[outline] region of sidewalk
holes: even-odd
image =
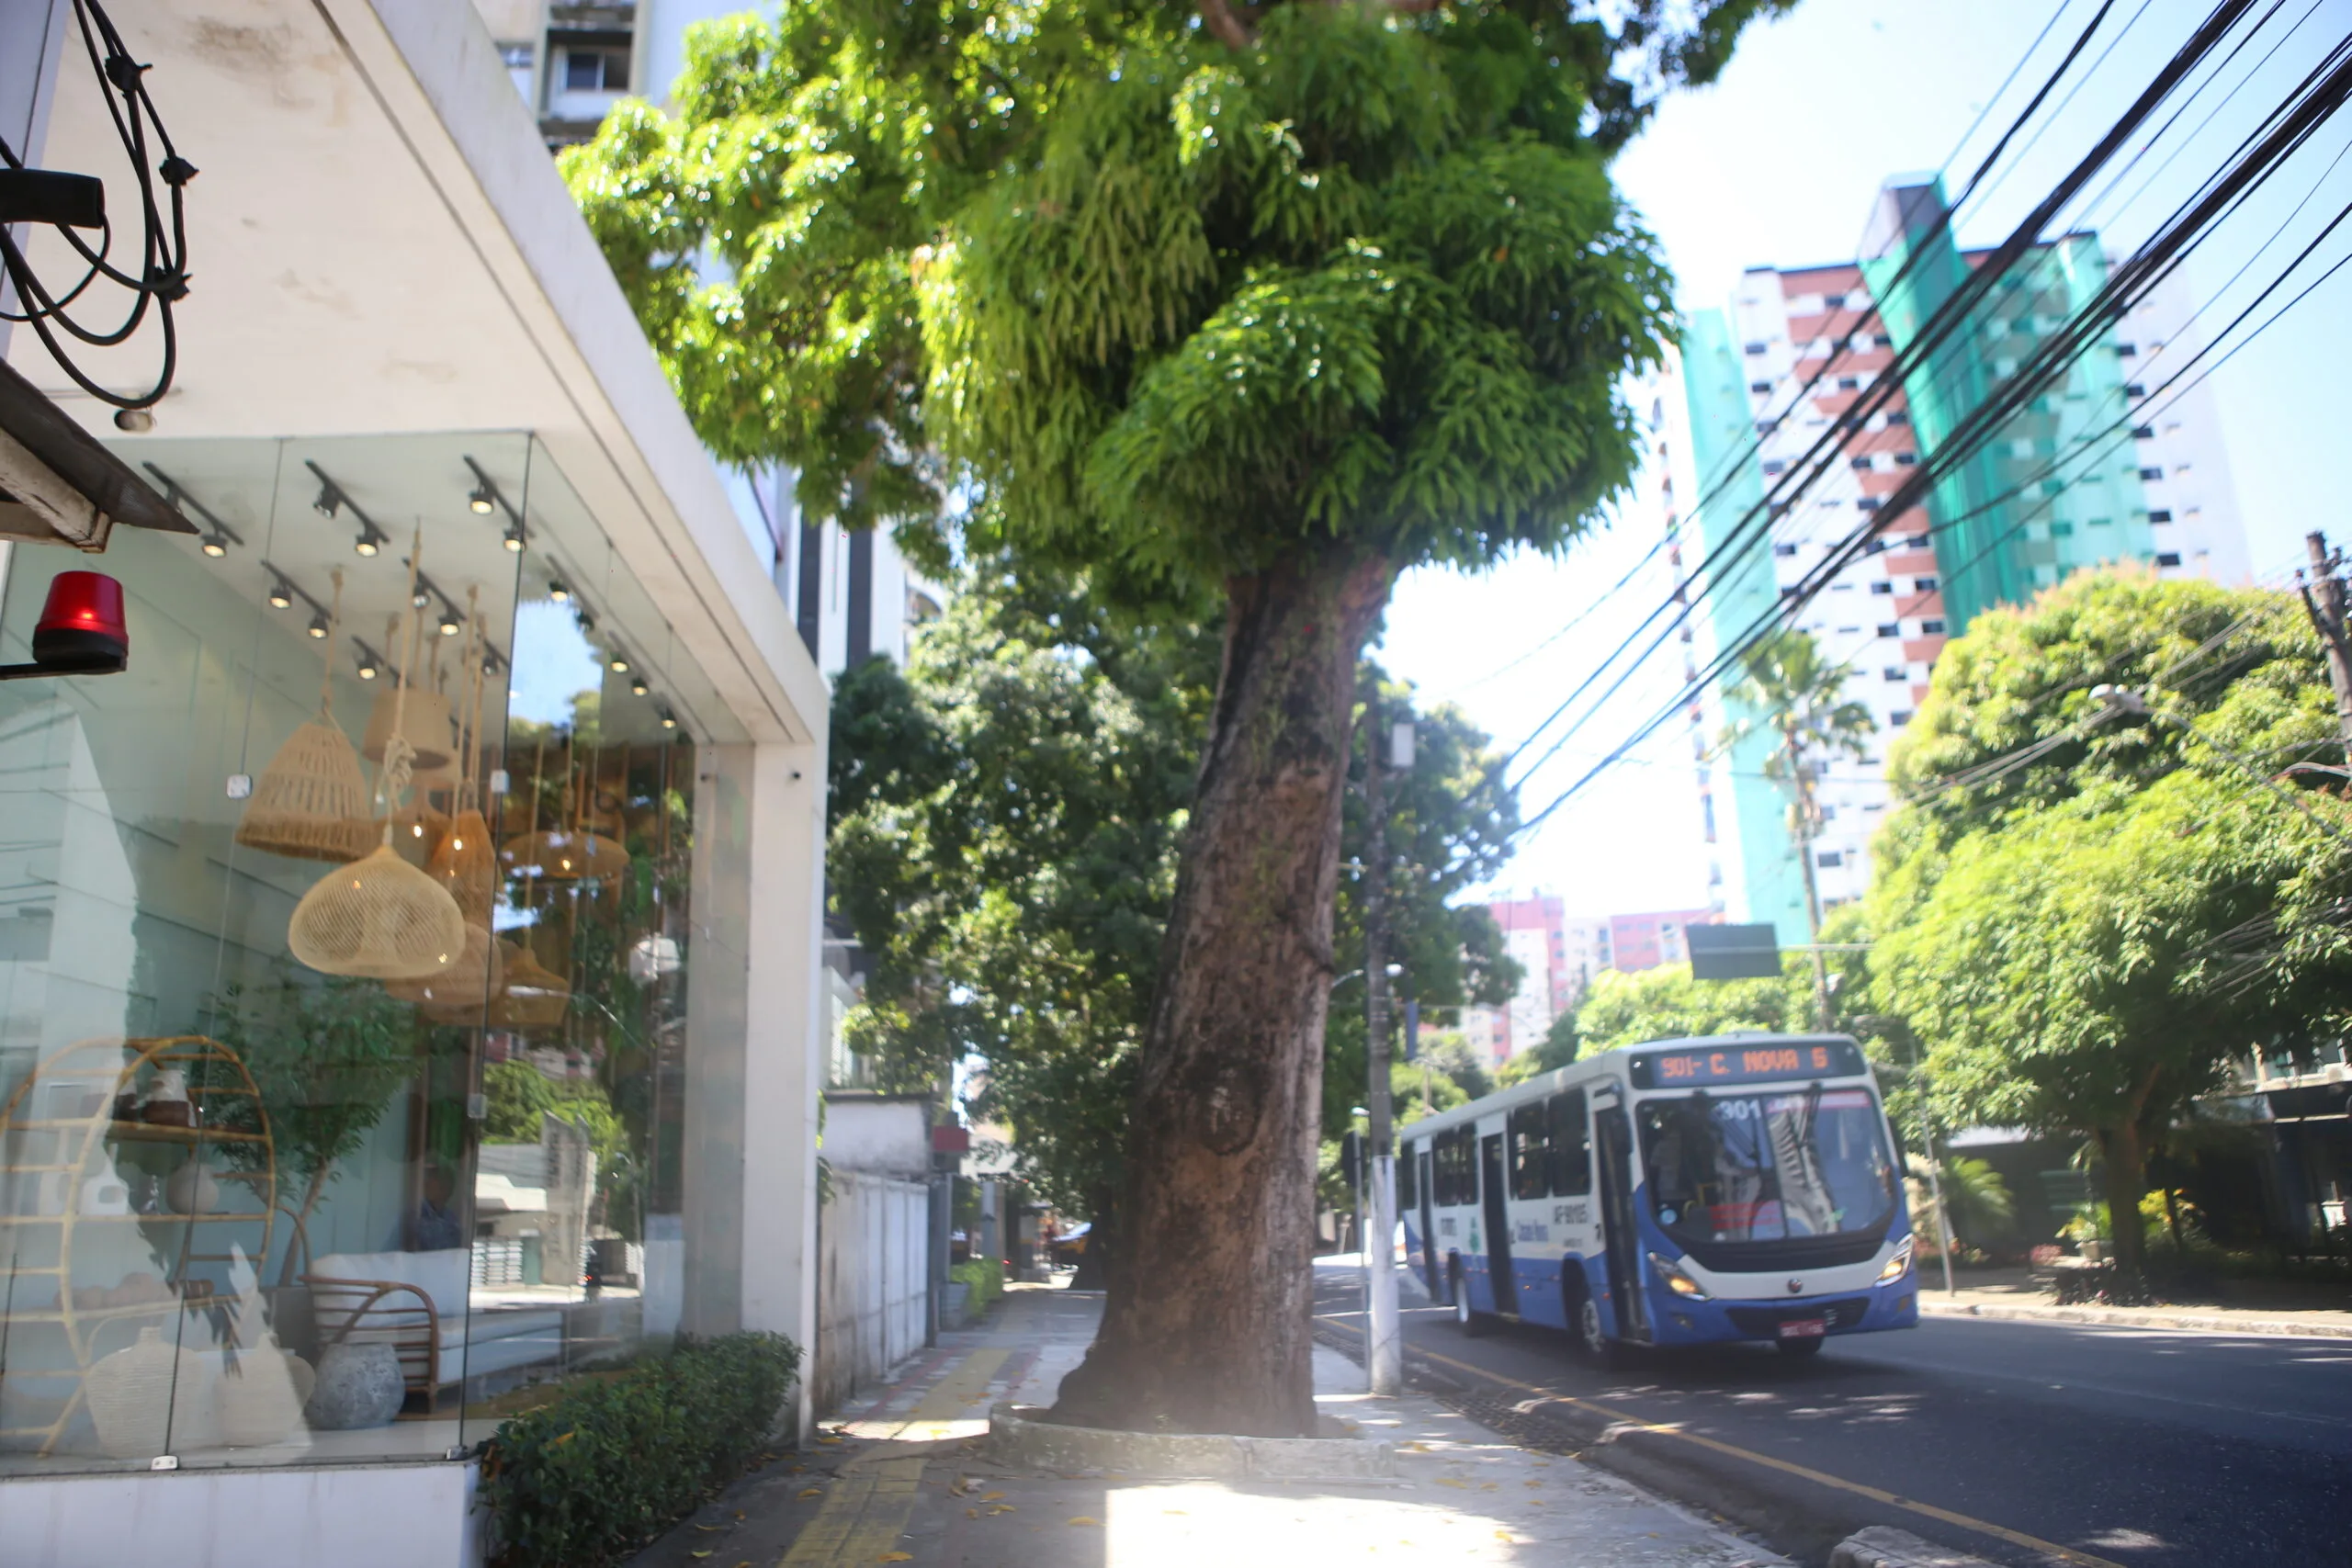
[[[1527,1452],[1425,1396],[1373,1400],[1355,1364],[1318,1346],[1314,1369],[1321,1409],[1399,1442],[1398,1479],[1385,1483],[1263,1484],[1014,1472],[990,1463],[984,1444],[989,1407],[1006,1399],[1045,1405],[1091,1340],[1102,1298],[1047,1288],[1014,1289],[978,1329],[951,1335],[901,1370],[896,1381],[827,1426],[814,1450],[741,1483],[634,1560],[633,1568],[798,1568],[818,1564],[907,1563],[921,1568],[1275,1568],[1341,1561],[1395,1564],[1569,1562],[1580,1568],[1789,1568],[1785,1560],[1576,1461]]]
[[[1927,1314],[2044,1321],[2223,1334],[2352,1338],[2352,1304],[2342,1291],[2289,1281],[2271,1282],[2267,1292],[2275,1303],[2167,1303],[2146,1307],[2054,1304],[2044,1279],[2027,1269],[1959,1270],[1955,1294],[1943,1292],[1939,1268],[1930,1259],[1920,1273],[1920,1306]]]

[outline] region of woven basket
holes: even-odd
[[[384,989],[391,996],[420,1004],[429,1018],[447,1022],[478,1021],[485,1002],[497,996],[503,984],[503,958],[485,925],[467,923],[463,950],[458,960],[441,972],[418,979],[388,981]]]
[[[376,840],[377,830],[369,820],[368,791],[358,759],[347,736],[324,713],[295,728],[256,781],[233,838],[238,844],[291,857],[341,863],[362,857]]]
[[[541,965],[527,947],[516,942],[499,944],[504,953],[503,990],[489,1009],[492,1023],[512,1029],[550,1028],[561,1021],[570,1004],[571,989],[564,980]]]
[[[403,694],[397,690],[378,693],[360,749],[369,761],[384,761],[388,741],[396,731],[405,735],[414,750],[414,782],[422,787],[429,786],[431,777],[448,768],[457,755],[450,700],[447,694],[411,687]]]

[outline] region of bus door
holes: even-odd
[[[1487,1269],[1496,1313],[1516,1314],[1519,1309],[1512,1268],[1510,1223],[1508,1209],[1509,1192],[1504,1157],[1504,1135],[1498,1134],[1480,1138],[1480,1181],[1487,1241]]]
[[[1412,1151],[1417,1166],[1416,1190],[1419,1200],[1419,1232],[1421,1239],[1421,1259],[1425,1281],[1432,1300],[1440,1296],[1438,1255],[1433,1226],[1431,1155],[1429,1140],[1424,1140]]]
[[[1620,1338],[1646,1341],[1650,1339],[1646,1296],[1643,1286],[1634,1201],[1630,1121],[1622,1104],[1595,1109],[1594,1116],[1608,1280]]]

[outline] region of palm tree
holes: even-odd
[[[1818,760],[1836,753],[1861,759],[1876,726],[1866,705],[1842,697],[1849,667],[1826,663],[1812,635],[1785,627],[1752,647],[1741,659],[1742,677],[1727,694],[1735,705],[1747,712],[1725,728],[1717,752],[1726,751],[1759,731],[1770,733],[1776,744],[1763,768],[1767,776],[1791,786],[1790,824],[1802,870],[1821,1029],[1831,1028],[1832,1017],[1826,963],[1818,947],[1822,913],[1811,844],[1819,835],[1822,821],[1815,789]]]

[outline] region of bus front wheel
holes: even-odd
[[[1464,1269],[1457,1259],[1452,1265],[1449,1277],[1450,1291],[1456,1325],[1466,1337],[1477,1337],[1487,1333],[1490,1323],[1487,1315],[1474,1311],[1470,1305]]]
[[[1588,1292],[1582,1292],[1572,1318],[1578,1349],[1587,1360],[1600,1370],[1613,1370],[1623,1362],[1622,1343],[1606,1334],[1597,1300]]]

